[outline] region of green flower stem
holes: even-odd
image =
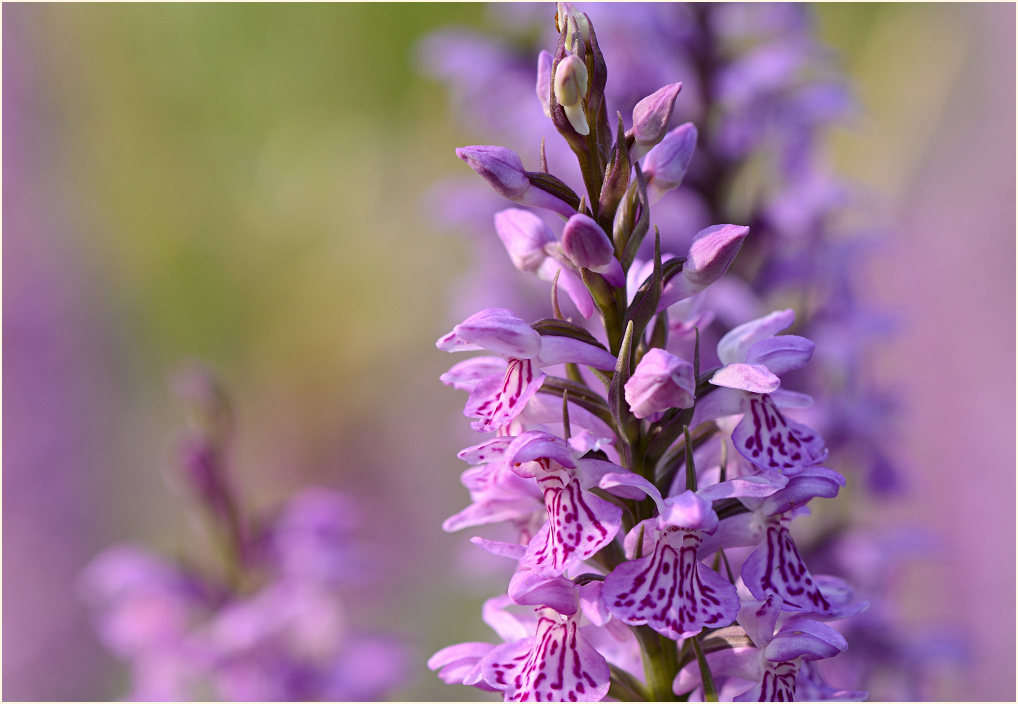
[[[652,701],[678,701],[673,691],[673,683],[678,671],[678,663],[676,643],[671,640],[660,635],[648,626],[644,625],[634,629],[641,647],[646,680],[650,695]]]

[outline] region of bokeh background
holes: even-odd
[[[418,651],[413,676],[394,696],[401,699],[478,698],[472,690],[446,688],[422,664],[434,650],[456,641],[489,639],[478,606],[505,585],[502,575],[468,577],[457,566],[471,557],[464,535],[444,535],[439,523],[467,503],[454,453],[468,441],[459,395],[436,380],[451,360],[432,345],[452,324],[449,282],[471,265],[464,238],[423,213],[422,199],[435,181],[465,170],[451,150],[467,142],[450,118],[446,91],[416,70],[413,48],[427,32],[452,24],[495,29],[486,8],[472,4],[174,5],[3,5],[3,699],[109,699],[124,692],[124,673],[96,641],[74,581],[91,556],[128,538],[173,554],[204,549],[174,481],[168,443],[181,425],[181,412],[167,382],[181,361],[198,357],[217,368],[232,396],[239,425],[233,463],[248,505],[269,508],[308,482],[343,488],[369,509],[363,530],[384,569],[382,580],[358,602],[358,618],[407,637]],[[921,522],[937,540],[928,554],[907,566],[903,608],[916,627],[946,622],[967,632],[969,661],[937,685],[942,699],[1013,700],[1015,693],[1015,366],[1015,6],[1008,4],[820,4],[815,10],[822,36],[839,54],[863,109],[855,123],[833,135],[829,147],[843,174],[865,191],[873,222],[888,226],[886,246],[865,270],[871,301],[897,315],[901,330],[873,360],[882,379],[899,391],[904,405],[901,439],[911,491],[905,499],[873,508],[873,519]]]

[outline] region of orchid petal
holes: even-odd
[[[580,268],[594,269],[607,265],[615,258],[613,244],[598,223],[588,216],[577,212],[569,218],[563,229],[561,242],[564,253],[574,265]]]
[[[741,513],[720,521],[718,527],[713,534],[703,536],[703,544],[698,552],[701,557],[710,555],[720,549],[725,549],[733,547],[751,547],[759,544],[760,531],[752,513]]]
[[[523,616],[504,610],[513,604],[506,594],[486,600],[482,607],[482,618],[486,624],[494,630],[503,641],[512,642],[531,637],[536,627],[536,619],[530,610]]]
[[[440,350],[452,353],[453,352],[476,351],[484,349],[480,346],[469,342],[460,337],[454,332],[450,332],[440,337],[436,342],[436,347]]]
[[[767,498],[763,503],[761,509],[765,515],[775,515],[785,513],[799,506],[805,505],[809,500],[819,497],[826,498],[834,498],[838,493],[840,487],[845,486],[845,478],[836,471],[821,467],[810,467],[789,478],[787,486]]]
[[[524,567],[537,567],[561,572],[575,562],[589,559],[614,538],[620,528],[622,511],[619,507],[587,491],[583,491],[579,483],[565,471],[550,472],[538,477],[538,485],[543,492],[549,520],[529,543],[526,554],[521,563]]]
[[[781,611],[782,598],[778,595],[772,592],[763,601],[743,602],[737,620],[756,647],[762,649],[773,639],[776,624]]]
[[[455,364],[444,374],[439,378],[442,383],[460,390],[471,392],[481,380],[494,376],[501,377],[505,374],[506,360],[500,357],[486,356],[480,356],[464,360]]]
[[[736,478],[705,487],[696,493],[707,501],[714,501],[725,498],[760,497],[768,497],[788,485],[789,480],[786,476],[780,473],[765,470],[759,474]]]
[[[723,364],[746,361],[746,356],[749,349],[757,342],[772,336],[791,325],[794,320],[794,311],[790,309],[776,311],[770,314],[736,327],[723,336],[717,346],[718,357]]]
[[[632,472],[606,473],[600,480],[599,485],[601,489],[610,490],[619,487],[632,487],[638,489],[652,499],[657,504],[659,512],[663,509],[663,498],[656,486],[642,476]],[[643,497],[630,494],[624,498],[642,499]],[[618,495],[623,496],[620,492]]]
[[[741,390],[724,387],[717,387],[708,393],[701,396],[694,407],[694,412],[689,427],[694,428],[704,422],[736,414],[743,413],[748,409],[750,396]]]
[[[733,698],[733,701],[796,701],[798,663],[792,662],[781,662],[764,667],[760,681],[747,691]]]
[[[812,357],[816,344],[804,337],[793,335],[781,335],[760,340],[750,346],[746,352],[746,361],[766,366],[773,374],[780,375],[806,366]]]
[[[578,588],[579,602],[582,612],[587,619],[596,626],[603,627],[610,621],[611,615],[606,606],[603,596],[603,581],[594,580],[582,585]]]
[[[764,656],[769,660],[777,662],[791,661],[796,658],[810,660],[823,659],[832,657],[845,650],[848,645],[843,636],[830,626],[815,620],[806,618],[801,618],[788,621],[764,649]]]
[[[517,570],[510,581],[507,594],[517,604],[551,608],[564,615],[572,615],[577,612],[579,603],[576,585],[569,579],[551,572],[524,568]],[[520,558],[525,549],[521,545]]]
[[[813,405],[813,398],[807,394],[792,391],[785,389],[779,389],[770,393],[771,400],[780,408],[807,408]]]
[[[743,418],[732,433],[732,441],[739,453],[753,464],[766,469],[780,469],[786,473],[819,463],[829,455],[824,440],[816,431],[798,422],[786,419],[780,412],[772,400],[767,395],[753,395],[748,398],[749,407]]]
[[[693,366],[687,361],[660,348],[653,348],[645,354],[624,386],[625,398],[635,416],[641,419],[670,408],[687,408],[693,406],[695,399],[695,383]]]
[[[615,463],[594,458],[582,458],[577,461],[579,468],[578,474],[581,487],[586,490],[596,487],[602,488],[599,483],[604,476],[619,473],[623,473],[627,471]],[[623,498],[629,498],[644,499],[641,492],[628,492]]]
[[[682,87],[682,83],[673,83],[660,88],[652,94],[642,99],[634,106],[632,114],[633,125],[631,132],[635,142],[630,150],[630,157],[633,161],[638,159],[663,138],[674,107],[674,102]]]
[[[658,521],[659,528],[664,530],[666,526],[676,527],[681,529],[702,531],[709,534],[714,532],[718,524],[718,517],[712,508],[711,503],[692,491],[687,490],[677,495],[665,499],[660,509]]]
[[[592,267],[592,270],[602,275],[609,284],[614,287],[620,288],[624,286],[626,282],[626,275],[619,261],[613,257],[606,264],[596,267]]]
[[[457,455],[458,458],[469,464],[474,465],[495,461],[501,459],[506,448],[512,442],[513,438],[506,436],[499,436],[478,444],[463,449]]]
[[[543,247],[548,243],[556,241],[554,235],[542,219],[531,211],[515,208],[511,208],[495,213],[494,220],[496,232],[506,249],[515,267],[523,272],[535,272],[548,257]]]
[[[525,432],[513,439],[504,452],[505,462],[516,472],[521,476],[530,477],[538,476],[531,468],[522,466],[527,463],[536,462],[543,459],[549,459],[565,468],[573,468],[577,466],[571,449],[565,441],[560,438],[549,433],[534,430]],[[539,468],[535,471],[542,473],[547,470]]]
[[[715,678],[725,677],[730,678],[737,678],[750,681],[758,680],[762,675],[762,669],[760,663],[759,652],[756,648],[744,647],[738,647],[707,653],[705,657],[709,667]],[[681,695],[691,691],[701,684],[701,677],[698,665],[695,661],[681,668],[673,683],[673,691],[677,694]]]
[[[551,118],[551,113],[550,102],[552,93],[551,78],[553,59],[552,55],[546,50],[542,50],[539,54],[538,59],[537,79],[535,89],[543,111],[546,117]]]
[[[490,540],[475,536],[469,540],[472,543],[483,549],[493,555],[517,560],[521,559],[525,551],[525,546],[514,543]]]
[[[427,667],[432,670],[438,670],[438,677],[447,684],[460,684],[477,686],[488,691],[496,691],[481,679],[482,674],[479,666],[482,659],[493,650],[496,646],[490,643],[476,642],[466,642],[444,648],[435,653],[427,662]]]
[[[770,519],[765,527],[763,541],[747,558],[743,564],[741,575],[746,586],[756,599],[765,599],[769,593],[777,593],[783,600],[782,610],[827,613],[832,612],[832,603],[821,591],[811,575],[787,529],[779,519]]]
[[[532,481],[519,477],[500,463],[475,466],[463,473],[462,482],[468,489],[473,503],[462,511],[448,518],[443,524],[443,529],[449,533],[467,527],[505,521],[526,521],[544,508],[540,494]]]
[[[755,393],[767,394],[777,390],[781,383],[779,378],[765,366],[761,364],[734,362],[721,367],[711,378],[709,382],[715,385]]]
[[[496,378],[490,378],[478,383],[468,400],[464,410],[466,416],[480,419],[471,425],[481,433],[500,429],[510,424],[523,410],[527,402],[540,388],[545,378],[544,374],[534,374],[532,362],[528,359],[510,359],[504,377],[500,384]]]
[[[571,337],[560,335],[543,335],[541,341],[537,363],[542,367],[563,363],[573,363],[585,365],[604,370],[614,370],[618,360],[611,353],[602,348]]]
[[[530,359],[536,356],[541,346],[540,335],[529,325],[510,310],[502,308],[493,308],[481,311],[471,316],[453,328],[453,332],[459,339],[511,358]]]

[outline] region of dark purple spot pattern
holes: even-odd
[[[798,667],[796,662],[783,662],[773,664],[765,670],[760,685],[760,694],[756,701],[795,701],[796,686]]]
[[[537,534],[528,549],[527,564],[562,572],[570,563],[589,559],[614,538],[620,528],[621,514],[620,508],[581,488],[579,481],[566,469],[550,470],[538,477],[538,485],[543,493],[548,519],[546,526]]]
[[[645,624],[674,640],[701,632],[702,627],[723,627],[733,622],[740,606],[735,587],[713,570],[700,563],[695,556],[701,540],[696,533],[673,529],[660,537],[651,555],[619,565],[605,580],[603,594],[609,611],[631,626]]]
[[[805,425],[785,418],[768,395],[751,394],[749,409],[733,432],[732,438],[737,450],[748,460],[761,468],[791,471],[814,465],[826,458],[828,453],[824,440],[817,432]]]
[[[783,598],[782,610],[822,613],[832,612],[832,605],[820,590],[801,557],[791,536],[780,517],[772,517],[767,522],[764,541],[750,555],[743,564],[742,577],[747,587],[756,598],[762,599],[772,592]]]
[[[557,618],[542,616],[539,620],[536,633],[528,648],[511,648],[505,651],[508,658],[504,661],[490,663],[489,672],[499,687],[505,686],[505,701],[539,701],[552,702],[575,701],[599,701],[605,697],[609,688],[610,672],[607,662],[579,633],[575,619],[562,622]]]
[[[498,429],[507,425],[521,413],[526,403],[538,389],[534,384],[535,376],[531,359],[509,359],[505,375],[501,385],[496,387],[493,393],[471,408],[471,414],[480,419],[474,428],[484,432]]]

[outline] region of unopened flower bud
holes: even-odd
[[[556,69],[554,79],[554,88],[556,101],[562,106],[569,121],[578,134],[585,135],[589,134],[589,129],[583,109],[582,99],[587,93],[588,77],[586,67],[582,61],[574,55],[569,55],[559,63]]]
[[[501,211],[494,216],[496,232],[503,243],[514,265],[521,271],[530,272],[536,271],[548,256],[544,245],[555,242],[555,238],[549,227],[534,213],[522,209],[512,208]]]
[[[625,277],[620,264],[614,255],[614,249],[611,241],[599,225],[590,217],[577,213],[571,217],[564,227],[562,238],[562,249],[571,262],[578,267],[589,269],[603,275],[613,286],[624,286]]]
[[[749,227],[726,224],[711,226],[698,233],[690,247],[688,257],[682,272],[683,277],[692,283],[704,287],[720,278],[727,270],[740,248],[749,231]]]
[[[477,173],[484,178],[495,191],[504,197],[517,203],[553,210],[567,216],[574,214],[576,210],[560,199],[544,190],[532,186],[528,172],[524,168],[520,156],[510,149],[501,146],[477,145],[458,148],[455,153]]]
[[[662,141],[650,150],[644,159],[643,170],[648,180],[648,191],[652,193],[651,200],[656,200],[666,192],[678,186],[682,181],[689,165],[696,147],[697,137],[696,127],[691,123],[684,123],[667,134]]]
[[[659,311],[679,301],[698,293],[722,277],[734,259],[749,231],[749,227],[727,224],[710,226],[701,231],[695,236],[680,275],[675,277],[664,287],[658,306]]]
[[[531,186],[519,155],[507,148],[496,146],[479,145],[460,148],[456,150],[457,156],[464,161],[477,173],[484,178],[495,191],[507,199],[516,201],[522,197]]]
[[[607,264],[615,256],[612,244],[607,236],[598,224],[591,217],[578,213],[570,218],[565,225],[562,236],[562,245],[566,254],[577,266],[592,269]]]
[[[585,14],[576,10],[570,3],[561,2],[557,3],[557,18],[559,31],[567,33],[567,45],[580,41],[585,43],[590,41],[590,24]]]
[[[636,139],[631,151],[631,159],[639,159],[653,147],[659,143],[663,137],[674,108],[674,102],[682,87],[682,83],[674,83],[665,86],[638,102],[633,110],[633,124],[630,134]]]
[[[688,408],[694,405],[695,389],[694,370],[692,364],[660,348],[652,348],[643,357],[624,387],[625,398],[635,416],[641,419],[671,408]]]

